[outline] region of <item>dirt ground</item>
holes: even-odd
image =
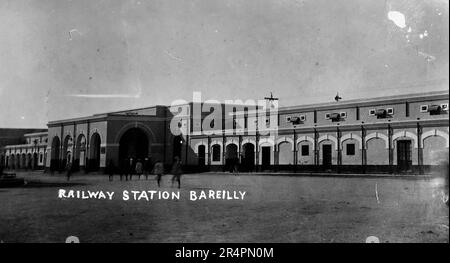
[[[439,188],[442,182],[438,179],[360,178],[272,176],[257,175],[191,174],[182,176],[181,200],[124,201],[120,198],[123,190],[158,190],[155,180],[119,181],[117,175],[111,183],[105,175],[75,175],[68,183],[63,175],[50,175],[39,173],[17,173],[28,181],[27,186],[16,188],[0,188],[0,242],[64,242],[68,236],[77,236],[81,242],[363,242],[370,236],[377,236],[381,242],[449,242],[449,227],[448,208],[442,201]],[[210,190],[247,191],[245,200],[211,200],[189,201],[189,191]],[[109,200],[58,199],[58,189],[114,191],[117,198]],[[160,190],[175,191],[170,185],[170,175],[165,175]]]

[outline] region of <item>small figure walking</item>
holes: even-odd
[[[108,171],[109,177],[109,181],[113,181],[114,173],[114,169],[115,169],[113,160],[111,159],[108,164]]]
[[[181,166],[181,162],[179,157],[177,155],[174,159],[174,163],[172,167],[171,173],[173,174],[172,180],[172,186],[173,186],[175,179],[178,183],[178,189],[180,189],[181,183],[180,181],[182,173]]]
[[[235,176],[239,175],[239,164],[240,162],[238,157],[237,156],[234,160],[233,165],[233,173]]]
[[[143,173],[143,165],[140,159],[138,159],[135,166],[136,175],[138,176],[138,180],[140,180],[140,178]]]
[[[127,164],[128,166],[128,161],[127,159],[123,159],[120,166],[120,181],[122,181],[124,175],[125,177],[125,179],[128,180],[128,169]]]
[[[149,174],[151,167],[151,160],[150,162],[149,158],[145,158],[144,163],[144,174],[147,181],[148,179]]]
[[[128,168],[127,172],[129,176],[130,182],[132,179],[132,175],[134,174],[134,170],[135,170],[133,158],[130,157],[128,163]]]
[[[70,181],[71,174],[72,172],[72,163],[69,161],[66,166],[66,171],[67,181]]]
[[[164,167],[163,163],[159,160],[157,160],[154,166],[152,173],[156,175],[156,178],[157,182],[159,188],[160,186],[160,184],[161,178],[164,172]]]

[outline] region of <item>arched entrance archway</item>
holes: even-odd
[[[99,170],[100,162],[100,154],[101,142],[101,138],[99,134],[98,133],[94,133],[91,137],[89,151],[89,159],[88,163],[89,171],[97,171]]]
[[[59,137],[55,136],[52,141],[51,152],[50,170],[53,171],[59,170],[60,166],[60,141]]]
[[[133,158],[134,164],[139,158],[143,162],[149,155],[149,139],[146,133],[140,128],[131,128],[124,133],[121,137],[119,143],[119,157],[120,163],[123,163],[125,159]]]
[[[254,170],[255,162],[255,146],[251,143],[247,143],[242,146],[242,161],[241,159],[242,165],[242,171],[249,172]]]

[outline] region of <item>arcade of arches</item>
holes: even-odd
[[[262,140],[257,148],[254,142],[242,142],[241,146],[235,142],[224,143],[231,139],[211,139],[208,147],[208,140],[203,140],[195,144],[199,165],[208,165],[216,170],[228,171],[237,162],[241,171],[258,171],[271,170],[286,171],[295,170],[300,171],[304,170],[308,172],[317,170],[322,171],[342,169],[346,171],[353,171],[360,172],[364,169],[369,172],[416,172],[429,170],[432,166],[441,165],[448,161],[448,134],[437,130],[426,131],[419,144],[414,134],[403,131],[397,131],[390,144],[381,133],[369,133],[362,146],[362,140],[356,133],[350,133],[342,135],[343,139],[339,141],[334,133],[323,135],[317,140],[317,146],[314,145],[314,135],[300,136],[295,145],[293,145],[293,137],[283,137],[275,141]],[[225,143],[225,147],[221,146]]]

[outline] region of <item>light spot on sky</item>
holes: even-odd
[[[394,22],[394,24],[403,29],[404,28],[406,27],[406,21],[405,16],[403,13],[396,11],[389,11],[388,14],[388,19]]]
[[[73,38],[74,33],[79,33],[77,34],[81,35],[83,34],[76,29],[71,29],[69,32],[69,40],[72,40]]]
[[[418,51],[418,54],[423,57],[424,57],[426,61],[431,62],[437,59],[436,58],[435,56],[434,56],[421,51]]]

